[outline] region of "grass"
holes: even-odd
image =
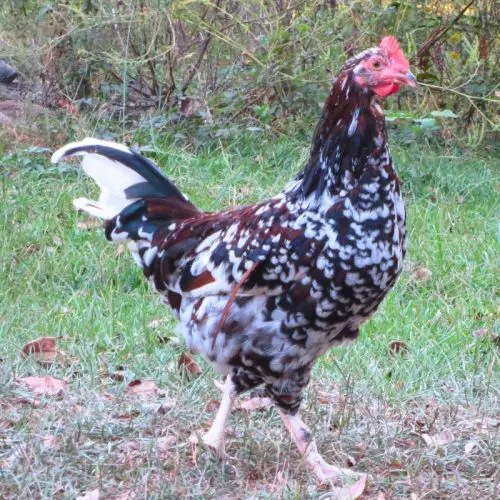
[[[148,288],[128,255],[105,242],[101,230],[77,227],[88,219],[72,210],[71,199],[94,192],[94,187],[71,166],[53,167],[42,157],[21,151],[3,156],[0,256],[2,279],[0,286],[0,492],[2,498],[74,498],[97,488],[103,498],[189,497],[224,498],[315,498],[325,493],[307,473],[272,409],[254,413],[234,412],[230,421],[229,460],[222,464],[194,442],[213,417],[215,404],[206,402],[219,396],[212,382],[214,375],[200,360],[205,372],[196,379],[179,370],[177,362],[183,347],[172,341],[174,322]],[[313,427],[322,452],[328,460],[371,475],[363,498],[498,498],[498,344],[494,336],[499,311],[494,295],[498,273],[498,159],[466,152],[453,154],[424,147],[394,151],[405,186],[411,238],[405,272],[377,314],[364,326],[360,340],[351,346],[330,350],[317,365],[303,408],[304,419]],[[212,142],[196,151],[164,138],[143,134],[137,140],[155,146],[157,162],[198,205],[209,210],[258,200],[277,193],[305,161],[308,146],[304,140],[247,134],[229,140]],[[59,343],[66,360],[46,368],[18,354],[24,343],[42,336],[63,336]],[[22,376],[47,374],[69,383],[63,397],[34,397],[17,381]],[[162,392],[140,400],[126,395],[127,383],[136,380],[154,380]],[[390,353],[389,344],[396,338],[405,344],[401,353]],[[415,280],[415,270],[430,269],[430,280]],[[426,435],[442,440],[433,446]]]

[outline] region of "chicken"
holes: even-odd
[[[75,207],[105,220],[105,236],[111,242],[126,242],[146,278],[175,314],[188,347],[203,356],[219,372],[227,376],[218,413],[203,441],[220,455],[224,456],[224,430],[236,396],[261,385],[267,397],[271,398],[310,471],[322,482],[337,477],[344,471],[326,462],[319,454],[310,430],[298,415],[303,392],[309,381],[314,363],[329,347],[356,340],[360,326],[377,308],[400,274],[406,249],[405,209],[400,192],[400,182],[390,155],[380,98],[397,92],[401,85],[416,86],[416,81],[395,37],[385,37],[378,47],[371,48],[348,60],[334,81],[315,134],[306,168],[277,196],[264,202],[215,213],[204,212],[192,204],[150,161],[123,145],[92,139],[66,145],[53,154],[52,162],[75,156],[83,156],[82,168],[101,188],[99,200],[75,199]]]

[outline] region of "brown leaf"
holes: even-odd
[[[426,434],[422,434],[422,438],[427,445],[430,446],[441,447],[446,445],[450,443],[455,439],[451,431],[446,430],[436,434],[432,435]]]
[[[60,439],[56,436],[52,434],[48,434],[43,436],[42,435],[41,441],[42,447],[48,450],[58,451],[61,447],[61,444]]]
[[[99,489],[95,489],[85,492],[82,496],[78,496],[76,500],[99,500],[100,496]]]
[[[360,497],[363,493],[366,487],[367,475],[363,474],[358,481],[351,485],[341,488],[336,487],[329,490],[328,494],[328,498],[334,498],[337,500],[355,500]]]
[[[197,99],[188,98],[184,98],[180,103],[180,111],[184,116],[189,117],[196,113],[198,111],[204,108],[203,102]]]
[[[472,334],[473,336],[477,338],[481,338],[488,337],[489,335],[489,330],[486,328],[481,328],[477,330],[475,330]]]
[[[202,372],[201,368],[197,364],[190,356],[183,352],[178,359],[178,366],[181,371],[185,370],[194,377],[198,377]]]
[[[248,411],[252,411],[266,408],[272,405],[272,400],[267,397],[253,397],[255,398],[250,398],[243,401],[235,408]]]
[[[408,352],[408,348],[405,342],[404,342],[400,340],[392,340],[389,344],[388,349],[389,347],[389,353],[392,355],[400,354],[405,356]]]
[[[96,218],[91,218],[84,221],[80,221],[77,225],[78,229],[84,230],[88,230],[101,227],[103,226],[103,224],[101,220]]]
[[[126,391],[128,395],[140,397],[145,398],[152,396],[157,396],[160,392],[154,381],[150,380],[140,381],[142,380],[134,380],[128,384]]]
[[[486,328],[482,328],[473,332],[472,335],[477,338],[484,338],[491,341],[491,342],[495,344],[500,345],[500,335],[494,332],[489,332],[491,331]]]
[[[413,272],[412,276],[414,281],[426,281],[430,279],[432,275],[432,271],[428,269],[423,267],[422,268],[418,268]]]
[[[127,413],[119,414],[113,417],[119,420],[123,420],[128,421],[139,416],[140,416],[141,412],[137,409],[133,409]]]
[[[56,344],[58,339],[63,337],[42,337],[26,344],[21,351],[21,357],[24,359],[31,355],[40,365],[49,366],[57,360],[62,360],[63,356],[57,349]]]
[[[156,442],[156,446],[161,458],[164,460],[166,459],[167,453],[177,442],[177,438],[175,436],[171,435],[159,438]]]
[[[31,376],[29,377],[19,378],[18,381],[26,385],[33,393],[37,394],[58,395],[64,392],[67,384],[63,381],[54,378],[50,376]]]
[[[219,407],[220,403],[217,399],[213,398],[211,398],[211,399],[207,401],[203,410],[205,412],[210,413],[217,409]]]

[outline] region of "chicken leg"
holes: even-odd
[[[217,454],[220,458],[224,458],[225,454],[225,430],[228,419],[236,397],[237,395],[234,384],[230,375],[228,375],[222,389],[223,394],[220,405],[212,425],[208,432],[203,437],[203,442]]]
[[[316,443],[312,435],[311,431],[298,415],[290,415],[279,409],[280,415],[284,425],[289,432],[293,441],[304,458],[307,467],[317,478],[320,483],[324,483],[329,480],[333,480],[345,475],[353,475],[351,471],[327,464],[318,451]]]

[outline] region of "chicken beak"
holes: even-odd
[[[407,71],[407,72],[402,75],[401,74],[400,80],[401,84],[406,85],[410,87],[415,88],[419,85],[416,78],[411,71]]]

